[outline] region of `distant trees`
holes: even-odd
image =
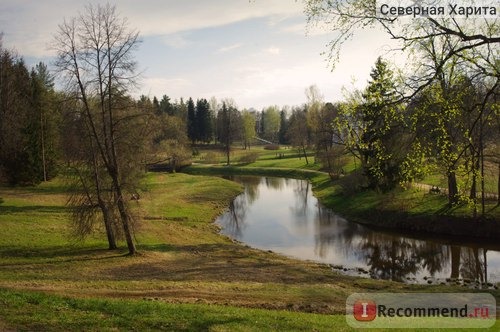
[[[3,49],[0,38],[0,181],[4,181],[12,185],[21,184],[36,184],[54,177],[57,173],[58,130],[58,116],[56,106],[57,96],[53,89],[53,81],[44,64],[40,63],[29,72],[23,60],[7,50]]]
[[[195,107],[194,101],[190,97],[187,106],[187,110],[188,114],[187,123],[188,136],[193,144],[198,141],[199,142],[209,143],[213,139],[214,135],[214,116],[209,103],[206,99],[198,99]]]
[[[135,192],[137,184],[136,171],[141,168],[141,160],[135,157],[141,154],[142,146],[137,140],[141,135],[140,127],[142,123],[141,116],[130,99],[126,94],[134,83],[136,64],[132,55],[139,42],[137,31],[129,29],[127,21],[116,14],[116,8],[109,5],[88,5],[81,14],[60,24],[54,42],[54,48],[57,53],[56,65],[60,74],[67,79],[68,89],[76,99],[76,116],[80,118],[82,123],[81,167],[75,168],[79,181],[80,194],[72,200],[74,204],[78,223],[87,225],[97,209],[101,211],[108,237],[109,248],[117,246],[114,240],[117,230],[122,231],[130,254],[136,254],[136,248],[133,236],[133,219],[128,206],[128,197]],[[116,228],[115,219],[120,220],[120,229]]]

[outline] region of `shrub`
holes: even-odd
[[[268,144],[264,146],[264,149],[267,150],[279,150],[280,148],[281,147],[277,144]]]
[[[211,152],[207,152],[203,158],[204,162],[210,164],[215,164],[220,162],[221,154],[216,152],[210,151]]]
[[[256,161],[259,155],[257,152],[249,152],[241,156],[238,160],[239,162],[244,163],[252,163]]]

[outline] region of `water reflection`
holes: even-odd
[[[448,280],[462,278],[467,282],[475,280],[484,283],[500,281],[500,252],[498,247],[492,246],[485,247],[469,246],[437,240],[419,239],[373,230],[358,224],[348,222],[328,209],[323,208],[312,194],[309,181],[277,178],[243,177],[230,178],[245,185],[245,191],[231,203],[228,211],[216,220],[222,227],[223,233],[257,248],[271,250],[302,259],[309,259],[362,271],[374,278],[402,281],[430,282],[437,279]]]

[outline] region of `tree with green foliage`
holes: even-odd
[[[360,108],[364,127],[360,142],[360,155],[365,174],[368,179],[370,187],[384,191],[394,188],[402,179],[402,166],[406,156],[407,149],[403,131],[406,126],[401,106],[397,101],[398,97],[393,73],[390,69],[388,63],[379,57],[370,75],[371,79],[363,95],[363,103]]]
[[[250,141],[255,137],[256,133],[255,129],[256,123],[256,121],[255,114],[248,111],[249,110],[244,110],[241,115],[242,121],[242,138],[245,150],[246,148],[250,149]]]
[[[277,106],[271,106],[266,108],[263,112],[263,130],[264,138],[270,141],[274,142],[278,142],[278,135],[280,127],[280,114]]]
[[[419,19],[409,19],[404,15],[392,17],[377,14],[377,2],[372,0],[304,0],[306,14],[309,26],[321,26],[326,30],[335,32],[335,37],[329,44],[329,59],[332,65],[336,64],[339,58],[341,49],[344,43],[354,37],[357,32],[367,28],[380,28],[392,39],[399,43],[399,49],[411,52],[415,50],[422,41],[426,42],[437,37],[446,37],[452,46],[439,61],[434,71],[414,78],[410,96],[414,95],[427,86],[431,84],[444,66],[455,57],[463,57],[465,52],[482,53],[481,56],[468,59],[468,61],[479,63],[489,62],[495,59],[495,53],[498,54],[498,46],[500,42],[500,31],[497,19],[470,18],[466,20],[457,20],[445,16],[441,17],[424,16]],[[414,54],[413,65],[409,67],[413,73],[418,72],[415,68],[425,67],[418,54]],[[482,65],[483,69],[489,67]]]

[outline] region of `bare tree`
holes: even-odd
[[[133,169],[128,163],[135,161],[124,157],[131,152],[124,150],[128,130],[134,126],[138,115],[131,111],[126,94],[136,81],[136,62],[133,57],[133,52],[139,43],[138,32],[128,27],[128,22],[117,15],[115,7],[108,5],[88,5],[80,15],[65,21],[60,25],[54,41],[54,48],[57,52],[56,65],[59,71],[67,80],[68,88],[74,91],[79,101],[80,110],[79,115],[84,123],[83,129],[88,141],[86,147],[88,151],[85,165],[90,171],[93,180],[92,193],[87,192],[88,198],[86,202],[91,204],[95,196],[103,215],[114,214],[115,208],[127,243],[129,254],[136,253],[136,247],[133,239],[132,220],[126,201],[126,190],[131,187],[129,172]],[[111,194],[105,194],[103,186],[108,186]],[[81,186],[85,188],[85,181],[81,180]]]
[[[309,128],[307,124],[307,106],[305,106],[305,109],[297,108],[293,110],[289,120],[289,126],[286,134],[288,138],[292,145],[298,149],[303,155],[307,164],[309,164],[306,148],[310,145],[310,138]]]

